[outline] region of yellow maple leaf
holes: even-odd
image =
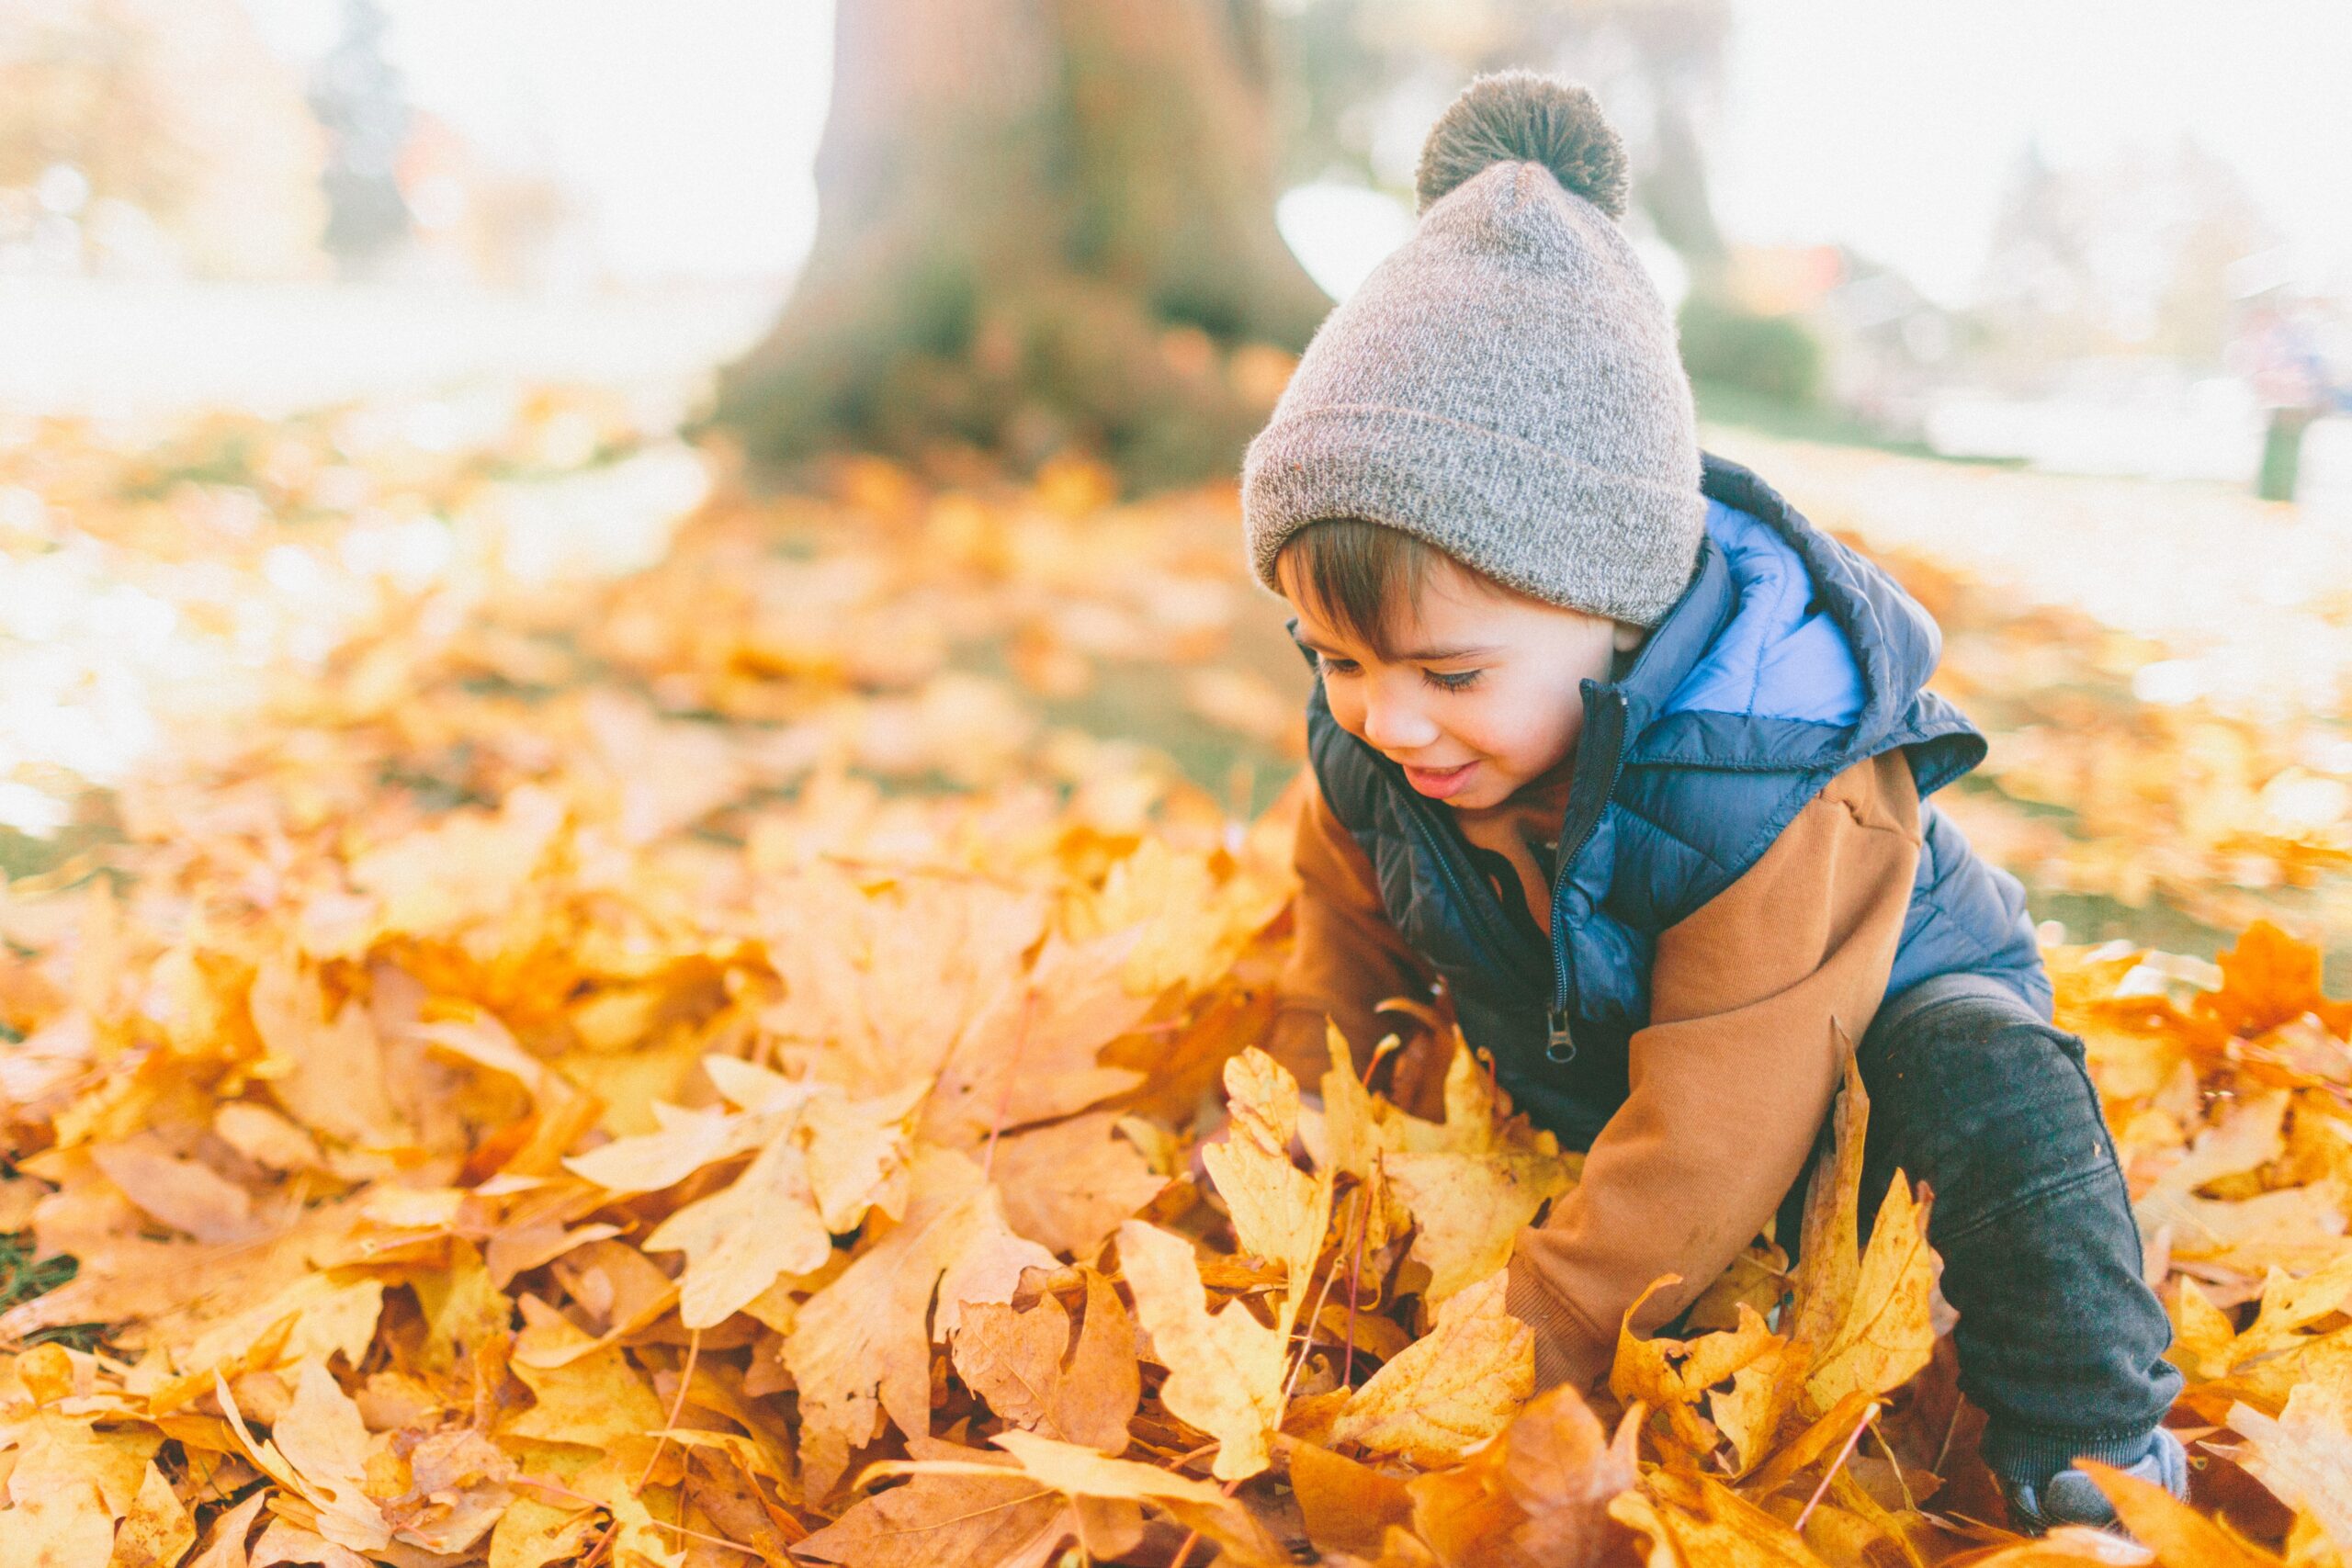
[[[115,1537],[117,1516],[107,1507],[95,1485],[85,1480],[67,1478],[53,1487],[22,1489],[0,1513],[0,1568],[63,1568],[70,1564],[105,1564]]]
[[[2352,1391],[2312,1383],[2294,1390],[2275,1419],[2241,1403],[2231,1407],[2227,1425],[2245,1439],[2244,1444],[2215,1449],[2233,1459],[2289,1506],[2312,1518],[2339,1555],[2352,1555]]]
[[[676,1524],[674,1506],[659,1488],[639,1489],[640,1465],[608,1452],[570,1478],[569,1489],[595,1500],[610,1517],[609,1531],[615,1543],[608,1556],[622,1568],[684,1568],[686,1550],[684,1539],[662,1526]]]
[[[1851,1048],[1846,1052],[1843,1084],[1831,1115],[1836,1142],[1828,1169],[1816,1169],[1806,1200],[1794,1299],[1786,1319],[1786,1337],[1803,1355],[1773,1357],[1775,1377],[1802,1374],[1805,1380],[1793,1402],[1750,1384],[1729,1406],[1752,1444],[1770,1444],[1772,1436],[1751,1426],[1764,1409],[1798,1407],[1807,1418],[1819,1416],[1855,1393],[1874,1394],[1894,1388],[1926,1365],[1934,1349],[1930,1309],[1935,1276],[1934,1255],[1926,1239],[1927,1211],[1914,1201],[1903,1174],[1897,1171],[1877,1216],[1869,1247],[1860,1258],[1858,1207],[1870,1104]]]
[[[657,1101],[651,1108],[659,1131],[623,1137],[562,1162],[571,1172],[616,1194],[662,1190],[684,1179],[704,1167],[758,1148],[773,1132],[776,1118],[727,1112],[715,1109],[689,1111]]]
[[[1332,1438],[1428,1465],[1447,1464],[1504,1428],[1534,1390],[1533,1332],[1504,1306],[1507,1275],[1498,1272],[1460,1292],[1440,1308],[1432,1330],[1385,1364],[1352,1393],[1332,1426]]]
[[[489,1560],[499,1568],[539,1568],[568,1560],[587,1550],[600,1529],[599,1515],[592,1505],[560,1503],[527,1494],[514,1498],[507,1506],[492,1531]]]
[[[1660,1289],[1680,1281],[1668,1274],[1651,1283],[1623,1314],[1609,1382],[1610,1391],[1625,1404],[1639,1402],[1667,1414],[1679,1440],[1702,1457],[1713,1446],[1694,1423],[1692,1406],[1713,1388],[1783,1346],[1755,1309],[1741,1302],[1736,1328],[1683,1340],[1659,1336],[1645,1339],[1635,1337],[1631,1324],[1649,1297]]]
[[[1163,839],[1147,838],[1131,855],[1111,867],[1099,891],[1074,889],[1063,917],[1066,929],[1076,938],[1134,930],[1141,934],[1125,959],[1125,979],[1130,992],[1150,997],[1174,984],[1193,991],[1203,988],[1229,963],[1244,940],[1277,914],[1288,897],[1288,887],[1247,877],[1217,878],[1205,856],[1174,851]]]
[[[197,1537],[194,1520],[162,1472],[152,1462],[147,1466],[139,1490],[115,1535],[106,1568],[175,1568],[195,1545]]]
[[[1362,1088],[1345,1039],[1332,1026],[1326,1034],[1333,1066],[1323,1077],[1322,1158],[1334,1172],[1347,1171],[1373,1184],[1378,1199],[1367,1206],[1367,1245],[1377,1246],[1408,1216],[1417,1227],[1408,1256],[1431,1270],[1426,1299],[1434,1305],[1507,1264],[1517,1236],[1544,1204],[1572,1186],[1569,1162],[1560,1156],[1554,1134],[1499,1120],[1491,1088],[1474,1056],[1458,1045],[1447,1066],[1443,1123],[1416,1118]]]
[[[384,1549],[393,1535],[379,1504],[365,1489],[368,1437],[357,1409],[320,1359],[301,1363],[292,1401],[273,1427],[271,1438],[256,1440],[250,1432],[225,1382],[216,1382],[215,1393],[224,1414],[256,1467],[309,1502],[315,1510],[317,1533],[337,1545],[357,1552]]]
[[[1242,1251],[1283,1265],[1287,1285],[1277,1325],[1285,1335],[1296,1321],[1311,1285],[1329,1221],[1331,1179],[1299,1170],[1288,1150],[1299,1122],[1300,1099],[1295,1078],[1270,1056],[1252,1045],[1228,1062],[1224,1072],[1232,1127],[1227,1138],[1203,1150],[1203,1161],[1227,1205]]]
[[[2115,1508],[2120,1521],[2133,1538],[2154,1551],[2160,1563],[2181,1568],[2283,1568],[2279,1558],[2243,1540],[2219,1520],[2207,1517],[2161,1486],[2095,1461],[2082,1460],[2076,1465],[2089,1474]]]
[[[808,1182],[820,1220],[828,1231],[843,1235],[856,1228],[870,1206],[896,1218],[903,1213],[910,1167],[910,1121],[929,1093],[929,1084],[918,1082],[870,1099],[854,1100],[831,1091],[814,1095],[800,1111],[806,1141]]]
[[[1812,1173],[1803,1213],[1794,1299],[1781,1326],[1790,1340],[1815,1347],[1826,1343],[1837,1330],[1853,1301],[1859,1269],[1859,1199],[1868,1120],[1868,1098],[1852,1050],[1845,1053],[1841,1088],[1830,1113],[1834,1138],[1832,1158],[1826,1170],[1817,1164]]]
[[[1381,1173],[1419,1225],[1408,1256],[1431,1270],[1426,1298],[1436,1304],[1508,1264],[1519,1233],[1532,1223],[1544,1203],[1566,1192],[1571,1185],[1564,1162],[1545,1155],[1500,1150],[1482,1155],[1449,1151],[1392,1154],[1381,1159]]]
[[[1211,1314],[1191,1243],[1143,1222],[1129,1220],[1118,1231],[1121,1269],[1136,1299],[1137,1315],[1151,1337],[1154,1357],[1170,1371],[1159,1396],[1169,1412],[1219,1441],[1211,1471],[1221,1480],[1235,1481],[1258,1473],[1271,1461],[1270,1437],[1281,1426],[1286,1370],[1285,1334],[1259,1323],[1238,1301]]]
[[[1732,1389],[1713,1391],[1708,1398],[1710,1419],[1734,1447],[1734,1477],[1745,1477],[1770,1456],[1773,1443],[1793,1416],[1810,1363],[1811,1348],[1804,1344],[1779,1341],[1732,1374]]]
[[[526,784],[510,792],[495,812],[468,809],[451,813],[439,822],[368,849],[352,859],[349,874],[352,885],[379,900],[379,929],[414,935],[440,935],[474,921],[493,921],[510,911],[549,852],[564,826],[568,809],[559,795],[537,785]]]
[[[797,1126],[789,1123],[771,1136],[742,1173],[723,1190],[680,1208],[644,1240],[647,1252],[683,1250],[687,1259],[681,1280],[680,1316],[688,1328],[706,1328],[723,1322],[783,1276],[811,1273],[829,1258],[833,1241],[818,1212]]]
[[[1620,1495],[1609,1506],[1611,1516],[1670,1549],[1678,1562],[1717,1568],[1823,1568],[1821,1560],[1791,1527],[1709,1477],[1692,1472],[1661,1470],[1645,1478],[1643,1489]]]
[[[132,1509],[164,1437],[152,1427],[99,1427],[100,1410],[88,1410],[74,1401],[74,1374],[63,1348],[52,1344],[35,1348],[17,1361],[17,1380],[37,1403],[33,1410],[0,1425],[0,1451],[8,1454],[7,1493],[20,1506],[44,1496],[58,1500],[43,1513],[41,1528],[68,1538],[83,1527],[74,1521],[93,1510],[108,1527]],[[83,1508],[83,1489],[89,1490],[88,1509]],[[7,1528],[0,1527],[0,1540],[10,1539]]]
[[[203,1386],[209,1388],[209,1370],[240,1356],[281,1320],[292,1316],[294,1324],[270,1364],[283,1364],[343,1353],[351,1365],[359,1365],[374,1337],[385,1290],[381,1280],[334,1272],[306,1274],[251,1307],[209,1324],[197,1337],[176,1351],[175,1363],[191,1374],[206,1374]]]
[[[1631,1537],[1609,1515],[1611,1501],[1635,1484],[1638,1412],[1632,1412],[1610,1438],[1577,1391],[1565,1383],[1533,1398],[1514,1417],[1501,1438],[1472,1451],[1462,1463],[1406,1481],[1413,1528],[1449,1568],[1591,1568],[1623,1561]]]
[[[1813,1413],[1829,1410],[1850,1393],[1878,1394],[1894,1389],[1923,1369],[1931,1358],[1935,1337],[1931,1321],[1931,1300],[1935,1283],[1935,1258],[1927,1239],[1927,1210],[1914,1202],[1907,1182],[1898,1170],[1882,1204],[1846,1312],[1826,1343],[1814,1348],[1804,1387],[1805,1402]]]
[[[2226,1375],[2234,1359],[2232,1353],[2239,1332],[2234,1320],[2213,1304],[2195,1280],[2182,1280],[2171,1304],[2175,1339],[2166,1355],[2194,1380],[2210,1380]]]
[[[504,1436],[601,1450],[663,1425],[664,1410],[650,1386],[617,1346],[599,1346],[552,1367],[536,1367],[518,1359],[512,1364],[514,1372],[534,1394],[535,1404],[505,1422]]]
[[[273,956],[257,969],[248,1001],[254,1026],[269,1055],[254,1070],[290,1114],[311,1131],[362,1147],[401,1140],[405,1136],[386,1086],[380,1047],[365,1010],[346,999],[329,1015],[324,990],[314,973],[289,959]]]

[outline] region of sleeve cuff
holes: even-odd
[[[1506,1286],[1506,1308],[1533,1330],[1536,1392],[1541,1393],[1562,1383],[1570,1383],[1585,1393],[1608,1373],[1613,1356],[1613,1342],[1599,1336],[1582,1315],[1544,1287],[1521,1259],[1513,1259]]]

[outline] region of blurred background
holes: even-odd
[[[1680,320],[1704,402],[1719,417],[2060,470],[2233,481],[2324,506],[2352,484],[2352,427],[2344,419],[2352,287],[2352,125],[2336,103],[2352,55],[2352,15],[2331,4],[1996,0],[1896,17],[1858,0],[1272,0],[1266,5],[1034,7],[1009,0],[872,0],[842,10],[811,0],[17,0],[0,21],[0,397],[15,408],[119,412],[211,398],[276,409],[486,374],[692,375],[753,348],[799,278],[805,305],[735,390],[754,448],[786,456],[835,431],[907,439],[911,412],[877,413],[842,384],[790,412],[780,373],[857,351],[875,362],[870,395],[919,394],[934,436],[964,433],[1031,457],[1089,440],[1145,478],[1215,471],[1230,453],[1138,430],[1069,344],[982,417],[892,360],[886,339],[959,344],[986,382],[990,342],[1059,316],[1109,328],[1131,303],[1149,323],[1289,346],[1409,228],[1411,168],[1428,123],[1474,72],[1523,63],[1590,83],[1636,151],[1635,234]]]
[[[363,628],[454,589],[644,570],[673,550],[681,522],[732,496],[802,494],[939,531],[945,503],[1132,520],[1177,495],[1208,554],[1229,544],[1231,474],[1316,321],[1410,230],[1412,167],[1429,122],[1476,72],[1529,65],[1590,84],[1632,146],[1636,243],[1678,316],[1709,440],[1899,569],[1948,629],[1946,685],[2003,738],[1959,809],[2076,935],[2145,934],[2192,951],[2261,912],[2319,928],[2341,975],[2352,937],[2352,9],[2328,0],[1983,0],[1963,8],[1801,0],[12,0],[0,20],[0,866],[40,875],[124,828],[107,793],[156,750],[175,715],[240,712],[277,673],[326,664]],[[1290,765],[1298,670],[1227,563],[1216,592],[1125,623],[1040,621],[942,657],[1059,722],[1136,733],[1205,786],[1262,804]],[[1150,685],[1155,635],[1193,636],[1189,684]],[[657,707],[702,712],[711,694],[655,686]]]

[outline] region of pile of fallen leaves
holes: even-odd
[[[1239,636],[1227,496],[1118,507],[1083,468],[1004,497],[929,496],[859,466],[832,497],[753,503],[721,486],[657,567],[605,584],[492,572],[381,594],[265,701],[185,728],[113,803],[120,841],[0,897],[0,1112],[8,1131],[0,1224],[75,1274],[0,1315],[0,1564],[843,1564],[1828,1562],[2327,1562],[2352,1550],[2352,1008],[2322,996],[2315,953],[2258,926],[2216,967],[2123,948],[2055,951],[2064,1021],[2086,1034],[2191,1382],[2176,1417],[2201,1460],[2195,1509],[2109,1478],[2144,1549],[2078,1533],[2025,1544],[2007,1536],[1939,1328],[1923,1199],[1858,1190],[1865,1099],[1849,1082],[1799,1252],[1761,1241],[1704,1295],[1678,1338],[1624,1339],[1606,1393],[1533,1397],[1531,1336],[1501,1303],[1511,1236],[1576,1180],[1579,1161],[1505,1106],[1482,1062],[1457,1050],[1435,1121],[1378,1095],[1378,1042],[1333,1040],[1329,1071],[1303,1087],[1261,1053],[1291,897],[1283,813],[1249,820],[1150,754],[1039,710],[1175,648],[1196,708],[1252,723],[1265,694],[1217,662]],[[996,672],[960,657],[982,640],[1006,650]],[[1197,1142],[1226,1103],[1231,1136]]]

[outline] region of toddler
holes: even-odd
[[[1522,72],[1477,80],[1436,124],[1421,159],[1419,229],[1320,328],[1243,469],[1243,513],[1253,570],[1295,609],[1294,634],[1320,673],[1308,707],[1312,788],[1298,834],[1298,936],[1275,1045],[1313,1083],[1327,1015],[1358,1043],[1376,1035],[1375,1003],[1442,976],[1470,1044],[1486,1052],[1519,1107],[1588,1155],[1581,1183],[1517,1242],[1507,1299],[1536,1332],[1540,1384],[1604,1377],[1623,1314],[1654,1278],[1679,1274],[1634,1322],[1645,1333],[1669,1323],[1778,1213],[1786,1245],[1850,1038],[1871,1100],[1863,1192],[1873,1201],[1899,1168],[1935,1190],[1930,1238],[1943,1258],[1964,1389],[1990,1417],[1983,1450],[2024,1526],[2113,1520],[2076,1457],[2097,1458],[2184,1493],[2186,1456],[2159,1423],[2180,1382],[2079,1040],[2051,1025],[2052,995],[2017,881],[1984,862],[1926,797],[1983,760],[1986,743],[1959,711],[1925,689],[1940,641],[1933,620],[1881,570],[1825,536],[1749,471],[1701,454],[1672,325],[1623,232],[1626,159],[1589,93]]]

